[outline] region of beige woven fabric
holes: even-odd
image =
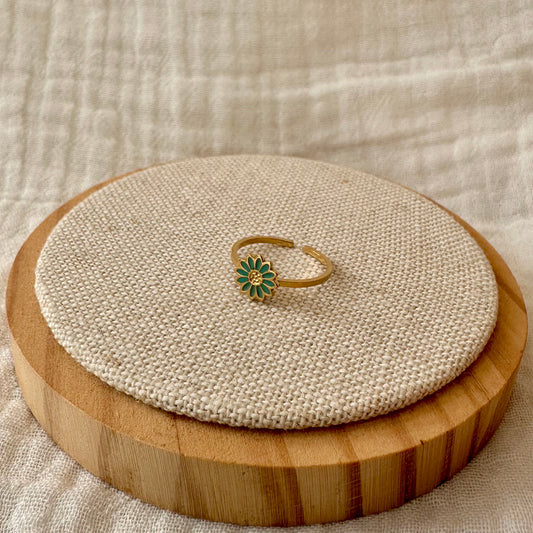
[[[394,183],[339,166],[296,158],[260,156],[230,156],[188,160],[141,171],[103,188],[81,203],[58,224],[43,249],[36,273],[36,290],[43,313],[55,337],[83,366],[114,387],[155,406],[202,420],[238,426],[291,429],[334,425],[384,414],[412,403],[442,387],[460,373],[476,358],[493,330],[497,309],[497,289],[490,263],[470,235],[444,211],[422,197]],[[309,244],[330,257],[335,269],[327,283],[313,288],[279,288],[274,297],[263,302],[251,301],[238,290],[230,257],[231,245],[241,237],[256,234],[293,238],[297,247]],[[282,278],[307,278],[318,274],[324,266],[298,250],[263,244],[244,247],[240,255],[253,250],[270,259]]]

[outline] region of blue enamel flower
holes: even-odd
[[[277,273],[272,267],[271,263],[267,261],[260,255],[255,255],[249,254],[245,259],[240,261],[240,266],[235,269],[237,275],[235,280],[240,286],[242,292],[247,293],[252,300],[256,300],[263,301],[265,297],[271,297],[275,289],[278,285],[277,278]]]

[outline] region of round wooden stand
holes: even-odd
[[[148,502],[186,515],[217,521],[268,526],[288,526],[344,520],[393,508],[430,490],[462,469],[490,438],[499,425],[507,405],[527,336],[527,316],[519,287],[499,254],[474,230],[454,214],[455,218],[474,236],[491,261],[499,285],[499,313],[496,328],[483,353],[461,376],[440,391],[405,409],[366,421],[310,430],[254,430],[198,421],[148,406],[116,390],[82,368],[54,339],[40,312],[34,289],[34,271],[39,254],[53,227],[72,207],[109,181],[80,194],[53,213],[30,236],[18,254],[11,271],[7,291],[7,313],[13,340],[13,353],[18,380],[28,406],[51,438],[83,467],[115,487]]]

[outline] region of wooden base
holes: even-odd
[[[430,490],[462,469],[490,438],[498,426],[506,408],[527,336],[527,317],[520,290],[507,266],[488,242],[463,221],[454,217],[472,234],[488,256],[496,273],[499,289],[499,315],[494,334],[480,357],[457,379],[433,395],[401,411],[367,421],[326,428],[303,430],[253,430],[197,421],[148,406],[112,388],[82,368],[55,340],[42,316],[34,291],[34,269],[45,240],[57,223],[73,206],[109,181],[78,195],[47,218],[31,235],[21,249],[12,267],[7,292],[7,313],[13,340],[13,353],[18,380],[28,406],[51,438],[83,467],[115,487],[148,502],[186,515],[217,521],[268,526],[287,526],[344,520],[393,508]]]

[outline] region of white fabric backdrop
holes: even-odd
[[[54,2],[2,1],[0,5],[0,89],[1,285],[4,294],[9,268],[19,247],[37,224],[64,201],[93,184],[120,173],[183,157],[236,153],[264,153],[303,156],[347,165],[406,184],[453,210],[482,233],[497,248],[517,277],[529,308],[533,302],[533,2],[513,0],[459,1],[259,2]],[[163,511],[122,494],[83,470],[49,439],[25,406],[15,377],[2,298],[0,365],[0,531],[231,531],[255,529],[201,521]],[[331,525],[302,528],[307,531],[533,531],[533,348],[528,344],[508,412],[491,442],[461,473],[431,493],[396,510]]]

